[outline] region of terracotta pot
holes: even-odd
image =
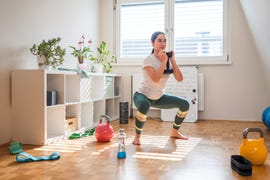
[[[78,62],[81,64],[83,64],[84,60],[84,58],[82,57],[78,57]]]

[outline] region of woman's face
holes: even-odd
[[[152,45],[155,51],[159,52],[160,51],[165,51],[166,47],[166,38],[164,34],[159,34],[155,40],[153,43],[152,41]]]

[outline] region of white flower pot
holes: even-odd
[[[39,63],[42,63],[42,65],[45,61],[46,60],[44,56],[37,56],[37,60],[38,66],[40,70],[53,70],[54,68],[50,65],[45,65],[39,66]]]
[[[94,72],[99,74],[103,73],[103,68],[102,64],[99,64],[95,63],[94,62],[93,67]]]

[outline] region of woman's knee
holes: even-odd
[[[139,111],[144,114],[146,114],[149,110],[151,105],[149,101],[150,100],[141,100],[141,102],[140,100],[136,106]]]
[[[181,103],[181,108],[180,106],[181,111],[188,111],[190,106],[189,102],[187,101],[189,100],[184,99]]]
[[[134,96],[134,103],[139,111],[144,114],[146,114],[150,108],[151,104],[147,97],[145,95],[137,93],[135,93]]]

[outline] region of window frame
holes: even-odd
[[[231,64],[229,57],[229,49],[228,44],[229,40],[228,29],[228,0],[223,0],[223,56],[219,56],[197,57],[176,57],[177,64],[182,65],[202,65]],[[120,35],[121,31],[120,26],[120,9],[122,3],[132,3],[145,2],[158,1],[156,0],[114,0],[114,9],[115,13],[114,18],[115,25],[114,30],[115,40],[114,45],[114,49],[117,59],[117,63],[124,64],[137,65],[142,64],[143,58],[120,58]],[[175,0],[164,0],[165,10],[165,16],[164,21],[165,19],[164,25],[165,23],[164,31],[168,40],[167,47],[172,50],[174,46],[174,19],[174,12],[169,9],[174,9]],[[168,21],[165,20],[168,19]],[[149,39],[150,42],[150,36]]]

